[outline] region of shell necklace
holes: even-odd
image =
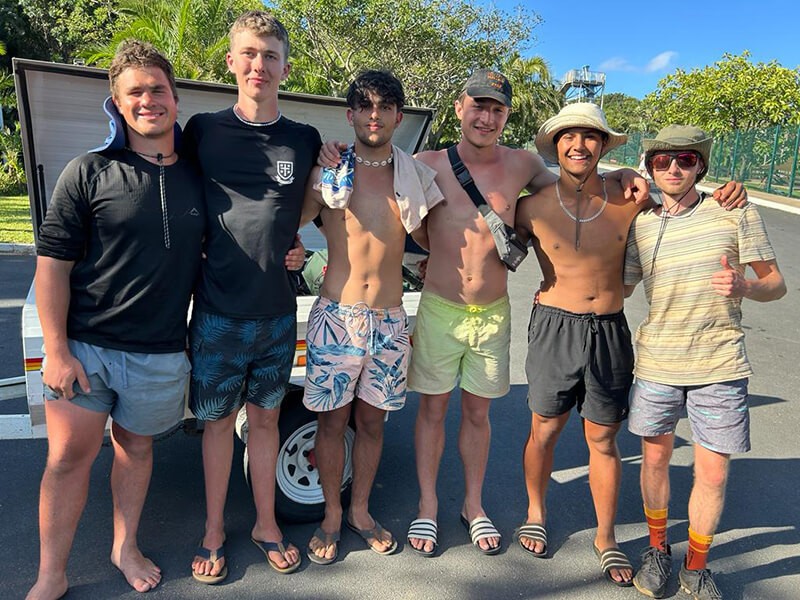
[[[390,154],[388,158],[381,161],[370,161],[363,158],[354,153],[355,161],[368,167],[385,167],[393,162],[393,153]]]

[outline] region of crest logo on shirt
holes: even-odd
[[[281,185],[286,185],[291,184],[294,180],[293,174],[294,164],[290,161],[277,161],[277,174],[276,181]]]

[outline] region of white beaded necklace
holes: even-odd
[[[385,167],[393,162],[393,153],[390,154],[388,158],[381,161],[370,161],[363,158],[354,153],[355,161],[368,167]]]

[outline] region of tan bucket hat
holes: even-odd
[[[557,163],[558,159],[554,139],[559,132],[565,129],[576,127],[596,129],[606,134],[607,138],[601,153],[601,157],[611,150],[627,142],[627,135],[611,130],[604,114],[597,104],[586,102],[580,102],[567,105],[556,115],[547,120],[540,128],[535,140],[536,148],[542,157],[552,163]]]
[[[708,170],[713,139],[703,130],[694,126],[673,124],[665,127],[660,130],[654,139],[643,139],[642,143],[646,156],[646,164],[649,164],[649,159],[652,154],[658,151],[696,151],[702,157],[704,166],[702,170],[698,171],[696,182],[698,182],[704,177]]]

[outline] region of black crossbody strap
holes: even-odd
[[[481,193],[476,186],[472,177],[467,168],[461,160],[455,145],[447,148],[447,154],[455,176],[460,184],[467,193],[481,214],[485,216],[486,212],[491,210]]]

